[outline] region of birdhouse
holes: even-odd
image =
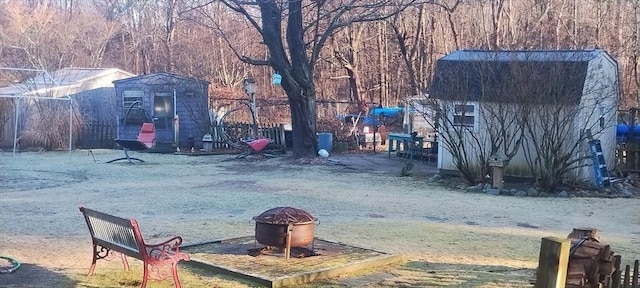
[[[256,84],[254,79],[252,78],[245,78],[243,82],[243,89],[246,94],[251,95],[255,94],[257,90]]]
[[[272,81],[273,85],[281,85],[282,76],[278,73],[274,73],[272,76]]]
[[[505,156],[501,153],[499,152],[495,154],[491,155],[488,162],[489,166],[494,167],[504,167],[504,164],[506,160],[506,156]]]

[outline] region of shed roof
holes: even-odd
[[[136,75],[120,69],[114,68],[63,68],[50,74],[40,73],[36,76],[26,80],[21,83],[0,88],[0,95],[15,95],[17,96],[26,93],[46,93],[47,90],[54,89],[62,89],[65,87],[75,85],[115,73],[119,73],[125,76],[134,76]]]
[[[149,85],[157,85],[170,84],[177,85],[182,84],[186,82],[199,82],[205,84],[209,84],[210,82],[192,77],[184,76],[166,72],[157,73],[147,74],[129,78],[113,81],[114,84],[119,85],[117,84],[133,83],[137,82]]]
[[[461,101],[509,102],[524,101],[535,103],[578,104],[582,96],[589,62],[607,52],[600,50],[498,51],[482,50],[459,50],[443,57],[437,61],[433,83],[429,90],[429,95],[434,98]]]

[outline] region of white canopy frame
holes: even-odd
[[[0,70],[9,71],[13,71],[34,72],[38,73],[36,77],[30,78],[31,81],[26,82],[19,92],[6,94],[0,93],[0,98],[9,98],[14,99],[15,107],[15,115],[13,145],[13,154],[15,155],[17,149],[18,137],[18,127],[20,112],[20,100],[25,99],[37,99],[61,101],[69,101],[69,135],[68,144],[69,160],[71,161],[73,137],[73,121],[73,99],[68,95],[61,97],[38,96],[38,87],[35,87],[35,79],[41,78],[50,80],[54,87],[58,87],[58,83],[46,70],[38,69],[17,68],[7,67],[0,67]],[[34,93],[34,95],[29,95],[29,93]]]

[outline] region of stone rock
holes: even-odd
[[[466,187],[466,192],[475,193],[479,193],[483,191],[484,185],[485,184],[478,184],[478,185]]]
[[[440,174],[437,174],[433,175],[430,179],[430,181],[434,182],[438,181],[442,179],[442,176]]]
[[[568,192],[566,191],[562,191],[558,193],[557,197],[560,198],[568,198],[569,196]]]
[[[470,186],[465,189],[467,193],[468,192],[473,193],[478,193],[482,192],[482,188],[485,187],[482,184],[478,185]]]
[[[623,189],[619,191],[621,197],[628,198],[633,198],[635,196],[632,190],[627,189]]]
[[[537,197],[539,196],[539,192],[534,188],[529,188],[527,191],[527,196],[530,197]]]
[[[504,190],[500,191],[500,195],[509,196],[513,196],[517,190],[513,189],[509,190]]]
[[[549,194],[545,192],[540,192],[538,195],[538,197],[549,197]]]
[[[527,192],[523,191],[517,191],[512,195],[518,197],[523,197],[527,196]]]
[[[495,195],[497,196],[500,195],[500,189],[489,188],[491,189],[486,189],[485,192],[486,194]]]

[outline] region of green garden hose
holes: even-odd
[[[17,270],[21,266],[20,262],[19,262],[13,258],[8,257],[4,256],[0,256],[0,259],[4,259],[8,261],[10,263],[11,267],[9,268],[0,268],[0,274],[4,274],[11,273]]]

